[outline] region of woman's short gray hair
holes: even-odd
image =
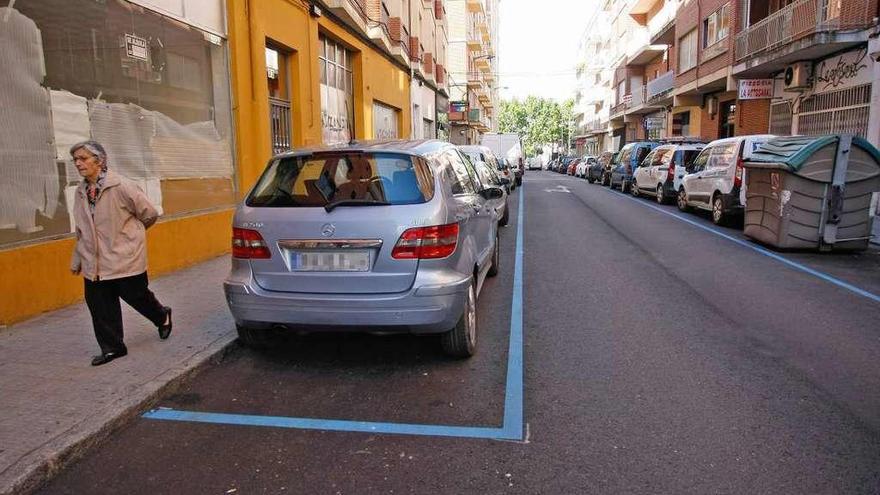
[[[84,149],[96,157],[102,163],[102,168],[106,170],[107,166],[107,154],[105,148],[98,142],[91,140],[87,140],[73,145],[70,149],[70,155],[73,156],[76,151],[80,149]]]

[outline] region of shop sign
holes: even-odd
[[[130,34],[125,34],[125,44],[128,57],[144,61],[148,61],[148,44],[146,39]]]
[[[774,79],[745,79],[739,81],[738,99],[743,100],[768,99],[773,98],[774,84]]]
[[[851,87],[864,84],[871,83],[871,72],[868,68],[867,57],[867,47],[857,50],[848,52],[822,61],[816,64],[814,73],[815,79],[815,91],[821,91]]]
[[[468,106],[467,102],[461,101],[451,101],[450,104],[450,112],[468,112]]]
[[[645,117],[645,128],[648,130],[662,130],[666,128],[666,117],[664,116],[662,117]]]

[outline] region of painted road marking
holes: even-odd
[[[549,189],[544,189],[545,192],[558,193],[569,193],[571,192],[567,187],[560,184],[555,187],[557,188]]]
[[[792,268],[811,275],[873,301],[880,303],[880,295],[878,295],[827,274],[791,260],[767,249],[730,235],[678,214],[621,193],[616,193],[642,206],[659,212],[726,239],[741,246],[780,262]]]
[[[521,187],[519,195],[519,204],[517,220],[515,261],[508,358],[503,421],[501,427],[474,427],[354,421],[243,414],[232,414],[178,410],[167,408],[153,409],[142,416],[147,419],[233,425],[332,431],[377,433],[447,437],[474,438],[523,441],[523,394],[523,337],[522,318],[524,197]]]

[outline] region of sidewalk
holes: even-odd
[[[161,341],[151,323],[123,304],[128,355],[104,366],[91,367],[90,358],[99,352],[92,330],[91,319],[84,303],[47,313],[0,331],[0,494],[28,492],[90,447],[107,437],[113,429],[137,414],[162,392],[168,390],[224,349],[235,339],[234,324],[226,306],[221,283],[229,268],[229,257],[223,256],[152,281],[151,287],[161,302],[173,308],[174,329],[168,341]]]

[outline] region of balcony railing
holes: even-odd
[[[648,82],[646,86],[646,96],[649,101],[663,96],[669,93],[674,88],[675,76],[674,71],[669,71]]]
[[[797,0],[749,27],[736,36],[735,56],[737,61],[767,51],[775,49],[812,33],[851,29],[857,29],[870,27],[876,14],[876,3],[872,0],[852,0],[843,3],[846,8],[842,9],[838,0]]]
[[[646,86],[640,84],[640,86],[633,88],[631,94],[631,99],[626,105],[627,108],[635,108],[640,106],[644,104],[646,100],[645,96]]]
[[[615,115],[622,114],[625,112],[626,106],[626,102],[622,102],[618,104],[611,107],[610,113],[612,116]]]
[[[291,149],[291,106],[289,101],[271,97],[269,98],[270,110],[270,120],[271,142],[273,154],[278,154],[287,151]]]

